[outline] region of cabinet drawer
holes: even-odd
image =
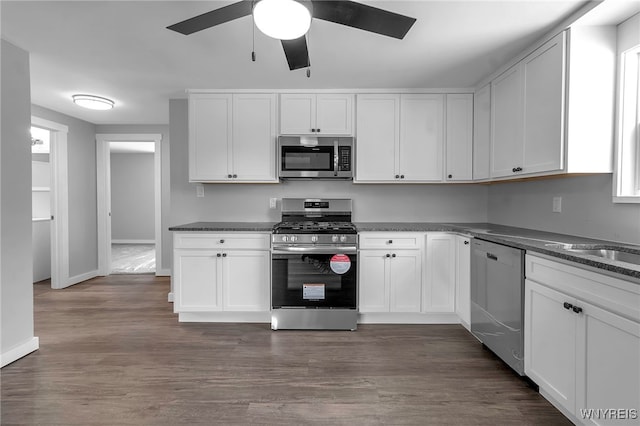
[[[191,232],[187,233],[174,233],[174,248],[205,249],[257,249],[270,250],[270,233],[259,234],[253,233],[194,233]]]
[[[370,233],[365,232],[359,234],[359,249],[418,249],[422,248],[424,239],[424,234],[420,233],[402,232],[392,232]]]

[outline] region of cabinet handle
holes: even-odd
[[[469,241],[467,240],[465,240],[464,243],[464,245],[469,245]]]
[[[580,307],[574,306],[572,308],[573,312],[577,313],[578,314],[579,314],[584,310]]]
[[[221,244],[222,244],[226,241],[224,239],[220,239],[219,242]]]
[[[238,177],[237,174],[233,174],[233,178],[237,178]]]
[[[452,174],[448,174],[448,178],[452,178],[453,177]]]
[[[388,240],[387,242],[388,244],[392,244],[393,242],[393,240]]]
[[[396,256],[395,252],[393,255],[392,253],[392,257],[395,258]]]
[[[523,170],[522,167],[516,167],[511,170],[515,173],[518,172],[519,172]]]
[[[568,310],[572,310],[570,309],[574,308],[573,305],[567,302],[564,302],[563,305],[564,308]]]
[[[222,256],[223,257],[227,257],[227,253],[223,253]]]
[[[318,128],[317,127],[316,132],[320,133],[322,131]]]
[[[221,257],[221,254],[219,253],[218,252],[216,256],[218,257]]]
[[[385,257],[389,258],[390,256],[391,255],[387,253],[385,256]]]
[[[311,132],[315,133],[317,131],[315,130],[317,129],[313,128],[312,127]]]

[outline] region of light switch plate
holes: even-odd
[[[200,198],[204,197],[204,185],[202,184],[196,184],[196,196]]]
[[[553,201],[552,212],[555,212],[560,213],[562,210],[562,197],[553,197]]]
[[[269,203],[269,208],[271,209],[275,209],[277,205],[277,198],[270,198]]]

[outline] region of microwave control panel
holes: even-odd
[[[340,146],[338,149],[338,171],[351,171],[351,146]]]

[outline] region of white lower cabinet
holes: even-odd
[[[428,312],[455,312],[455,281],[456,273],[455,269],[456,249],[456,235],[445,233],[427,233],[426,238],[426,256],[425,283],[423,297],[423,311]]]
[[[174,267],[172,276],[174,296],[174,311],[180,314],[180,320],[198,320],[198,317],[191,317],[186,313],[237,312],[247,312],[268,313],[270,309],[270,267],[269,234],[245,234],[175,233],[174,238]],[[245,318],[239,316],[231,318],[236,321],[253,321],[257,318],[251,316]],[[216,321],[216,317],[205,319]],[[220,319],[228,320],[229,316]]]
[[[527,274],[525,300],[525,373],[540,386],[541,393],[576,423],[592,425],[640,424],[640,288],[637,284],[527,254],[526,268]]]

